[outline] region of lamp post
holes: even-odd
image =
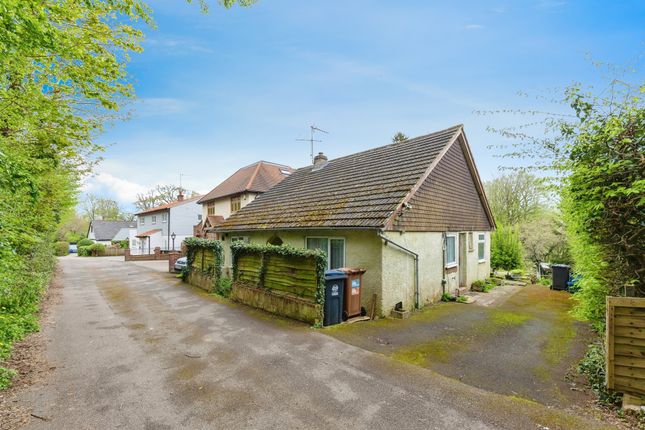
[[[172,249],[174,252],[175,248],[175,242],[176,234],[174,232],[171,234],[172,244]]]

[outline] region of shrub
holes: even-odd
[[[448,293],[443,293],[441,299],[441,301],[447,302],[451,302],[456,300],[456,297]]]
[[[79,256],[87,257],[92,256],[100,256],[105,255],[106,250],[106,246],[102,244],[96,243],[91,244],[93,245],[85,246],[80,246],[76,249]]]
[[[129,240],[127,239],[123,239],[125,240],[114,240],[111,242],[113,245],[117,245],[119,248],[124,249],[129,249]]]
[[[522,247],[519,235],[518,228],[499,225],[496,231],[492,234],[491,247],[491,265],[493,269],[502,269],[508,271],[521,268],[523,264]]]
[[[90,239],[85,238],[78,241],[77,244],[78,247],[85,246],[89,246],[94,244],[94,241]]]
[[[91,254],[89,250],[89,246],[77,246],[77,255],[82,257],[86,257],[91,255]]]
[[[587,376],[589,384],[592,390],[598,395],[598,399],[600,403],[608,405],[617,405],[621,402],[619,395],[608,390],[605,383],[605,356],[606,352],[602,340],[590,345],[585,356],[578,366],[578,372]]]
[[[69,254],[69,243],[67,242],[60,241],[55,243],[55,255],[58,256],[64,256]]]
[[[471,288],[472,291],[483,292],[488,292],[497,286],[497,285],[493,279],[489,278],[488,278],[484,280],[478,280],[472,283]]]
[[[218,287],[215,289],[215,293],[221,296],[225,297],[229,297],[231,292],[232,286],[232,282],[231,278],[225,277],[223,277],[219,283]]]

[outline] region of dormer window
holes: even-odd
[[[240,210],[241,206],[241,197],[238,195],[231,198],[231,205],[230,203],[231,210],[231,214],[232,214]]]

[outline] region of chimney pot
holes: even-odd
[[[329,159],[322,153],[324,152],[319,152],[318,155],[315,156],[313,162],[314,166],[320,165],[321,164],[327,161]]]
[[[180,190],[178,195],[177,198],[178,201],[183,201],[184,199],[184,195],[182,190]]]

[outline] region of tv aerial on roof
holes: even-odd
[[[314,142],[322,142],[322,140],[316,139],[314,138],[315,134],[315,132],[321,132],[326,134],[330,134],[328,132],[319,128],[314,125],[310,125],[310,139],[296,139],[296,141],[305,141],[310,142],[310,156],[312,164],[313,164],[314,158]]]

